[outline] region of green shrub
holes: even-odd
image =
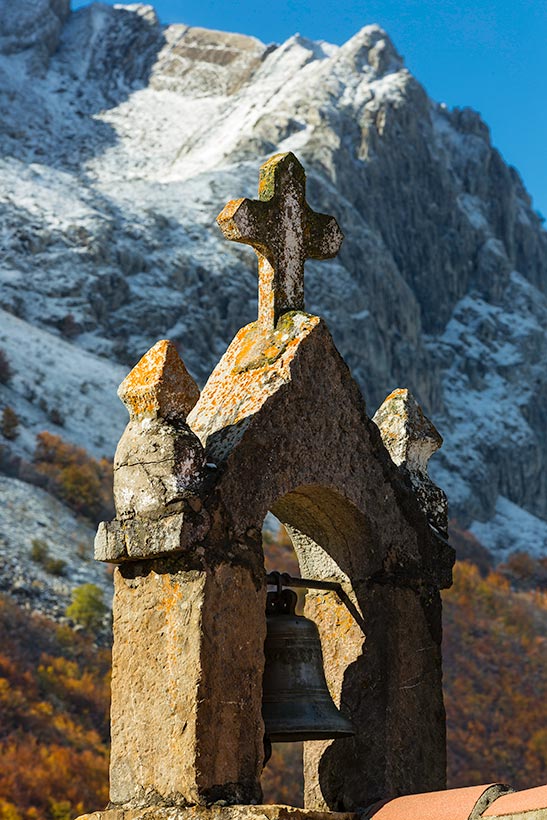
[[[96,585],[91,583],[87,583],[74,589],[72,593],[72,603],[66,608],[66,615],[89,631],[97,631],[101,628],[104,617],[108,611],[103,599],[103,591]]]
[[[51,574],[57,576],[65,576],[66,564],[65,560],[54,558],[47,558],[44,562],[43,566],[46,571]]]
[[[50,816],[51,820],[72,820],[73,815],[71,802],[63,800],[61,801],[50,801]]]
[[[43,565],[49,557],[49,548],[47,544],[43,539],[36,538],[32,540],[31,545],[30,555],[32,560]]]
[[[9,440],[14,440],[18,437],[19,418],[16,412],[9,406],[5,406],[2,415],[0,422],[0,429],[3,437]]]
[[[42,539],[37,538],[32,540],[30,554],[32,560],[42,565],[45,570],[49,573],[56,576],[61,576],[65,575],[66,563],[63,559],[54,558],[49,555],[49,548],[46,542]]]

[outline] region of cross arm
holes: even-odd
[[[309,208],[307,208],[307,214],[305,234],[304,238],[306,257],[314,259],[329,259],[335,257],[339,250],[343,241],[344,236],[335,218],[329,215],[314,212]]]
[[[268,229],[269,203],[245,198],[232,200],[226,205],[217,218],[217,223],[226,239],[250,245],[265,256],[269,256],[271,252],[267,241]]]

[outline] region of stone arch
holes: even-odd
[[[240,331],[209,380],[188,420],[218,471],[209,514],[220,524],[213,537],[219,545],[244,545],[244,554],[255,554],[258,584],[262,563],[259,534],[266,511],[271,510],[288,527],[304,573],[313,577],[339,579],[362,621],[359,625],[336,596],[311,592],[305,610],[318,624],[322,638],[327,680],[336,701],[341,702],[357,728],[356,738],[305,744],[305,807],[354,810],[384,796],[442,788],[445,781],[445,732],[441,680],[441,611],[439,587],[449,582],[452,557],[432,531],[405,477],[393,464],[374,425],[366,414],[364,401],[322,320],[298,312],[283,315],[275,331],[267,336],[254,324]]]
[[[412,779],[418,775],[428,778],[428,788],[434,788],[444,779],[444,735],[440,721],[444,714],[438,678],[431,670],[440,667],[440,601],[424,600],[412,589],[399,589],[388,583],[374,584],[374,552],[370,525],[362,511],[331,487],[318,484],[297,487],[273,503],[271,509],[289,532],[303,577],[340,581],[346,600],[341,600],[335,593],[310,590],[306,597],[305,614],[316,622],[320,632],[327,682],[335,703],[352,719],[356,729],[355,738],[304,743],[305,806],[309,808],[344,811],[362,808],[387,792],[399,793],[412,789]],[[412,693],[412,686],[423,687],[419,698],[414,697],[410,703],[397,696],[402,692]]]
[[[353,504],[337,491],[319,484],[300,486],[284,495],[272,505],[271,510],[286,527],[294,546],[302,574],[325,579],[330,578],[348,582],[353,577],[355,561],[360,559],[365,560],[370,552],[370,534],[366,518]]]

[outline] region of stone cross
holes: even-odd
[[[268,329],[273,329],[281,315],[289,310],[304,311],[304,264],[307,259],[330,259],[338,253],[343,239],[342,231],[334,217],[314,212],[306,202],[305,193],[306,178],[304,168],[291,152],[276,155],[261,166],[259,177],[259,200],[239,199],[230,201],[216,219],[226,239],[251,245],[257,253],[259,265],[259,322]]]

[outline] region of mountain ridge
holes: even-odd
[[[38,40],[0,51],[0,176],[5,194],[0,202],[0,308],[75,349],[82,370],[84,351],[112,362],[112,382],[159,338],[173,338],[195,378],[202,384],[236,330],[256,315],[256,277],[253,253],[222,241],[213,219],[229,198],[255,195],[258,165],[276,151],[294,150],[308,173],[308,197],[314,209],[335,214],[347,237],[341,252],[333,262],[307,263],[307,306],[324,317],[364,393],[371,414],[394,387],[410,387],[445,437],[443,449],[430,466],[434,479],[447,491],[453,512],[500,559],[514,549],[547,546],[547,444],[542,432],[547,420],[547,236],[516,171],[505,165],[479,115],[468,109],[450,111],[429,99],[381,27],[366,26],[341,47],[294,37],[279,46],[266,46],[254,38],[179,25],[161,27],[151,6],[112,7],[95,4],[67,15],[54,52]],[[49,421],[23,394],[37,389],[35,377],[18,374],[12,385],[0,385],[0,400],[15,407],[26,431],[14,446],[28,455],[32,434]],[[111,449],[123,426],[123,412],[113,392],[107,413],[112,416],[104,446]],[[66,436],[93,449],[93,435],[66,426]],[[47,0],[22,3],[36,15],[60,6]],[[10,341],[0,332],[0,345],[10,358]],[[0,22],[8,4],[0,0]]]

